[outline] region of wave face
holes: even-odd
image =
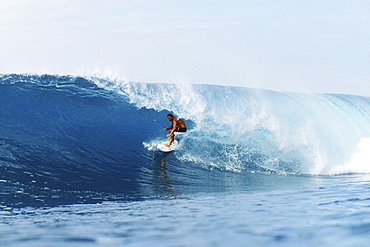
[[[370,160],[366,154],[370,151],[369,139],[370,135],[370,98],[350,95],[310,94],[287,93],[247,88],[206,85],[172,85],[125,83],[112,82],[100,80],[96,84],[103,88],[128,96],[129,100],[138,107],[146,107],[157,111],[168,110],[195,122],[196,126],[184,143],[186,152],[181,159],[199,163],[201,166],[236,171],[252,171],[256,170],[271,171],[283,173],[324,174],[370,172]],[[360,162],[364,161],[369,165],[364,167],[364,162],[353,163],[356,156]]]
[[[90,191],[98,193],[119,193],[123,195],[150,194],[154,183],[159,183],[166,171],[162,164],[176,166],[175,172],[184,185],[194,188],[203,186],[206,177],[209,183],[210,170],[216,170],[224,175],[229,171],[236,174],[330,174],[370,172],[370,98],[350,95],[310,94],[287,93],[247,88],[207,85],[134,83],[97,78],[44,75],[0,75],[1,132],[0,167],[2,189],[24,195],[21,185],[44,190],[49,194],[51,190],[78,191]],[[166,137],[162,128],[170,126],[166,116],[170,111],[188,122],[190,132],[181,140],[181,149],[166,156],[155,151],[155,145]],[[152,179],[155,173],[160,179]],[[221,182],[213,181],[221,187]],[[166,181],[161,185],[166,187]]]

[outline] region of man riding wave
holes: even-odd
[[[170,127],[164,129],[164,131],[170,130],[169,131],[171,132],[166,136],[169,137],[170,137],[168,144],[163,144],[168,147],[174,142],[174,137],[177,135],[181,135],[185,132],[187,131],[186,126],[186,125],[183,119],[176,117],[175,118],[172,114],[168,114],[167,117],[168,120],[172,123]]]

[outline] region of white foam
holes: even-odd
[[[336,174],[357,173],[370,173],[370,137],[366,137],[368,138],[362,138],[361,140],[357,145],[356,151],[353,153],[349,161],[344,164],[336,166],[329,170],[329,174]]]
[[[363,145],[368,145],[365,137],[365,144],[360,144],[355,152],[356,143],[362,138],[370,135],[369,118],[369,101],[366,97],[343,95],[318,95],[274,92],[274,91],[245,88],[225,87],[208,85],[176,84],[154,84],[129,82],[119,79],[113,74],[109,80],[99,79],[94,80],[98,86],[127,96],[130,102],[141,108],[154,109],[158,111],[167,110],[184,119],[191,119],[195,124],[195,135],[190,136],[193,140],[196,134],[202,141],[214,142],[229,146],[241,145],[237,150],[227,149],[218,153],[225,158],[221,161],[224,167],[235,167],[242,168],[244,163],[239,152],[254,150],[256,154],[260,154],[266,157],[266,166],[267,170],[280,162],[290,164],[296,163],[298,173],[318,174],[356,172],[370,172],[366,164],[369,148],[361,149]],[[195,157],[208,161],[210,160],[206,151],[193,150]],[[204,145],[204,149],[212,148]],[[268,162],[275,159],[277,162]],[[352,156],[351,160],[345,163]]]

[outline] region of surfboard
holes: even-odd
[[[158,150],[162,151],[163,152],[170,152],[177,149],[179,145],[177,140],[174,140],[174,141],[170,147],[165,146],[164,144],[168,144],[170,142],[168,141],[162,142],[157,145]]]

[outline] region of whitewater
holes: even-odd
[[[96,77],[49,75],[5,74],[0,76],[0,235],[2,246],[298,246],[367,246],[370,236],[370,97],[340,94],[311,94],[275,91],[251,88],[193,84],[176,84],[142,83]],[[166,117],[169,112],[186,120],[188,131],[177,150],[166,155],[156,150],[157,144],[167,138],[163,129],[170,124]]]

